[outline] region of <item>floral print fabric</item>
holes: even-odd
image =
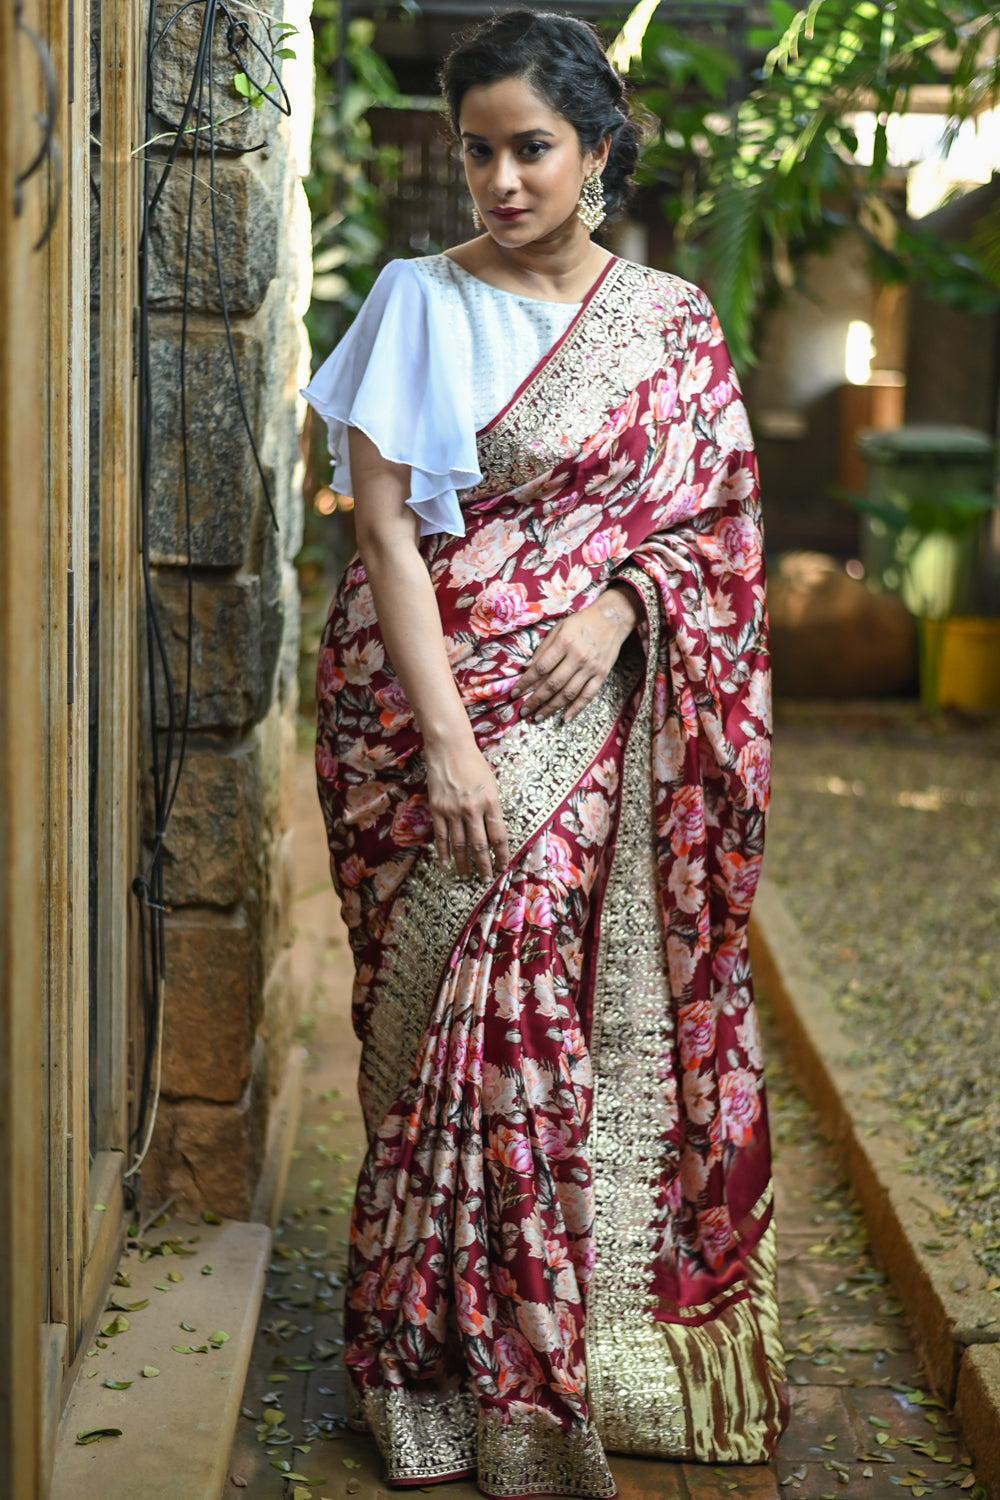
[[[428,537],[421,546],[436,590],[450,664],[483,751],[517,732],[521,705],[511,691],[550,625],[598,597],[614,577],[644,580],[660,616],[662,646],[645,667],[654,694],[650,765],[666,995],[677,1039],[660,1060],[662,1138],[646,1189],[656,1249],[645,1271],[654,1318],[701,1324],[747,1293],[744,1263],[768,1225],[769,1159],[760,1049],[746,953],[746,921],[759,873],[769,788],[770,703],[759,504],[750,430],[721,331],[703,294],[676,279],[636,269],[596,289],[566,337],[482,438],[484,485],[467,499],[465,537]],[[486,892],[470,921],[442,947],[440,978],[411,1078],[386,1115],[375,1117],[363,1055],[361,1089],[371,1135],[352,1227],[347,1362],[360,1389],[462,1386],[499,1414],[539,1410],[568,1430],[588,1423],[583,1328],[594,1249],[587,1132],[592,1083],[587,1039],[596,1005],[601,898],[622,810],[619,775],[631,720],[628,709],[573,791]],[[335,598],[320,649],[317,767],[334,874],[356,959],[354,1023],[363,1044],[371,1033],[389,966],[406,961],[386,943],[417,862],[432,856],[418,729],[383,647],[362,563],[353,561]],[[546,395],[551,409],[584,379],[578,335],[631,341],[644,366],[610,406],[594,412],[586,431],[560,431],[527,480],[505,489],[499,462],[490,470],[490,442],[516,430],[519,405]],[[560,1493],[613,1494],[609,1475],[594,1486]]]

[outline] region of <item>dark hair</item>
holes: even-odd
[[[630,195],[642,132],[630,115],[623,82],[609,62],[594,28],[577,18],[558,14],[520,9],[495,14],[460,39],[444,61],[438,79],[457,135],[462,99],[469,88],[516,77],[523,78],[540,97],[574,126],[582,152],[592,151],[610,134],[611,144],[602,179],[608,221],[620,216]]]

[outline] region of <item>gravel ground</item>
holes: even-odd
[[[1000,1290],[1000,842],[1000,721],[974,725],[950,719],[928,724],[914,705],[786,706],[778,712],[773,800],[765,873],[777,883],[858,1046],[859,1058],[875,1069],[908,1137],[912,1168],[936,1181],[952,1210],[938,1222],[941,1244],[962,1233]]]

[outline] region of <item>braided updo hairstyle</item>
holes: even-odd
[[[574,126],[582,153],[593,150],[610,134],[610,152],[601,179],[609,222],[620,216],[630,196],[642,132],[630,114],[622,80],[607,59],[595,30],[579,19],[553,13],[518,9],[495,14],[458,41],[441,66],[439,82],[457,136],[462,99],[469,88],[494,83],[513,77],[523,78],[539,97]]]

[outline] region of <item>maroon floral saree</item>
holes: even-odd
[[[614,1496],[606,1451],[720,1462],[758,1463],[771,1454],[786,1416],[776,1297],[769,1152],[760,1045],[747,957],[746,923],[761,863],[769,780],[770,708],[762,545],[751,435],[721,330],[703,293],[677,279],[613,258],[567,331],[477,440],[483,483],[462,496],[467,533],[423,540],[455,679],[500,788],[513,861],[490,885],[436,867],[418,729],[384,651],[362,562],[350,564],[333,604],[320,649],[317,767],[334,873],[357,963],[353,1021],[363,1045],[360,1088],[369,1135],[352,1224],[345,1349],[356,1419],[374,1432],[391,1482],[404,1487],[472,1474],[486,1496]],[[636,590],[644,618],[597,697],[570,724],[526,719],[512,689],[550,625],[599,596],[613,578]]]

